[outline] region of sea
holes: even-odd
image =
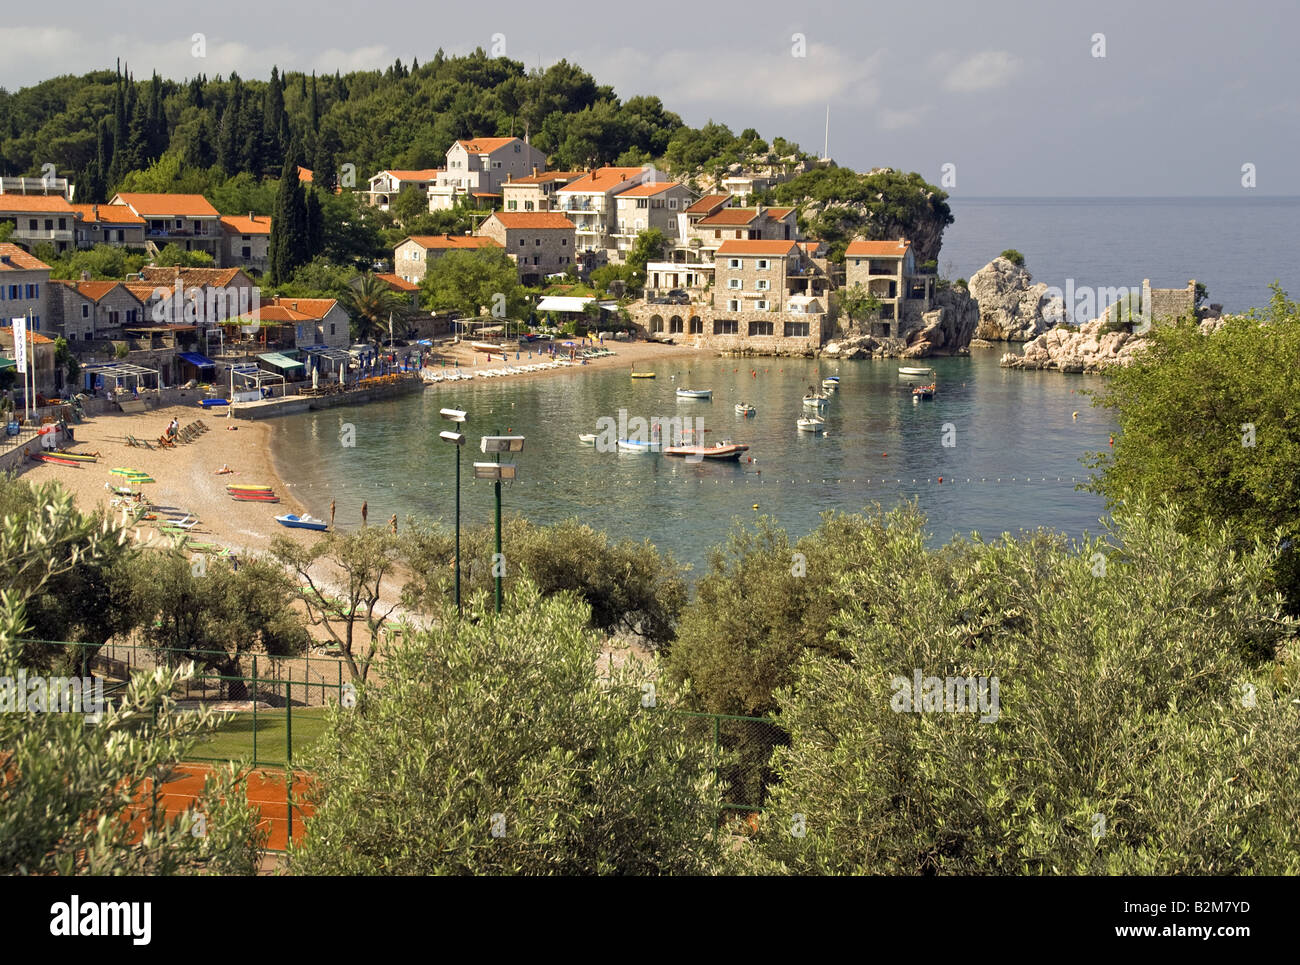
[[[274,421],[274,451],[282,476],[313,515],[325,517],[333,500],[340,528],[358,527],[363,500],[372,526],[413,514],[450,524],[454,515],[455,451],[439,439],[441,406],[466,410],[468,443],[462,453],[462,523],[485,524],[493,519],[493,484],[473,478],[470,462],[491,460],[477,450],[481,435],[524,435],[515,481],[503,484],[503,509],[545,524],[575,517],[617,539],[648,540],[699,574],[733,527],[770,515],[797,540],[814,529],[826,511],[856,512],[913,499],[926,514],[933,544],[976,532],[985,538],[1048,527],[1073,537],[1100,532],[1107,507],[1087,486],[1086,455],[1109,450],[1115,428],[1111,414],[1091,404],[1103,377],[1002,369],[1003,346],[961,358],[931,359],[939,389],[934,400],[915,402],[895,360],[847,361],[692,357],[655,363],[655,380],[631,380],[620,367],[513,382],[508,378],[447,384],[395,400],[284,417]],[[1035,280],[1051,285],[1140,286],[1179,287],[1193,277],[1209,286],[1209,299],[1234,312],[1267,304],[1269,282],[1300,293],[1300,199],[985,199],[955,202],[939,263],[945,277],[968,277],[1007,247],[1021,251]],[[711,442],[731,440],[751,446],[741,463],[689,463],[660,455],[598,452],[576,438],[621,415],[626,419],[686,419]],[[826,411],[827,432],[817,437],[796,431],[805,391],[833,374],[842,380]],[[678,387],[713,389],[712,401],[678,401]],[[758,407],[752,418],[735,415],[737,401]]]

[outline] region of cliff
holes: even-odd
[[[990,341],[1028,342],[1050,329],[1057,319],[1064,317],[1064,307],[1060,298],[1047,296],[1047,285],[1034,283],[1027,269],[999,256],[972,276],[969,281],[970,294],[979,304],[979,321],[974,337]]]
[[[877,358],[918,358],[927,356],[965,354],[979,319],[978,307],[965,289],[954,286],[935,291],[931,310],[918,315],[913,325],[905,327],[900,338],[866,335],[854,336],[832,342],[825,346],[821,353],[826,357],[848,359]]]

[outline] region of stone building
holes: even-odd
[[[10,327],[14,317],[29,317],[29,327],[34,331],[39,331],[48,324],[49,278],[51,268],[17,245],[10,243],[0,243],[0,327]]]
[[[394,250],[393,272],[405,281],[417,284],[422,281],[431,262],[449,251],[458,250],[475,250],[501,246],[493,239],[488,237],[464,235],[435,235],[431,236],[411,236],[399,243]]]
[[[508,177],[500,186],[503,204],[501,209],[507,212],[541,212],[553,210],[556,204],[555,192],[571,182],[585,176],[586,172],[539,171],[535,166],[532,174],[521,178]]]
[[[528,285],[539,285],[548,275],[564,272],[575,260],[575,225],[564,214],[557,212],[494,212],[479,226],[477,234],[498,243],[516,263],[521,283]]]
[[[120,281],[52,281],[50,292],[50,315],[52,331],[64,336],[75,351],[78,344],[100,340],[121,338],[123,325],[144,324],[149,317],[146,305],[131,289]]]
[[[501,186],[506,180],[529,176],[530,172],[546,168],[546,155],[521,139],[514,137],[483,137],[456,141],[447,151],[445,170],[440,173],[435,184],[429,188],[429,211],[453,209],[459,199],[467,196],[479,202],[492,202],[501,197]]]
[[[613,237],[618,260],[624,260],[641,232],[652,229],[661,231],[669,247],[675,246],[678,240],[679,214],[687,209],[691,203],[693,194],[684,184],[668,181],[642,183],[620,193],[615,197],[615,227]]]
[[[881,303],[877,321],[872,324],[878,329],[869,333],[884,337],[899,336],[904,321],[910,318],[919,319],[920,315],[929,310],[933,295],[934,275],[917,273],[910,241],[901,239],[890,241],[854,241],[847,246],[845,254],[845,288],[859,287],[872,294]]]
[[[256,215],[251,212],[246,216],[222,216],[220,220],[224,238],[223,256],[220,263],[226,266],[235,266],[264,273],[269,267],[269,242],[271,230],[271,217],[267,215]]]
[[[125,205],[95,204],[71,204],[79,216],[75,233],[77,247],[83,249],[102,244],[124,247],[145,248],[145,220]]]

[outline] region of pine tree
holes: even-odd
[[[335,187],[337,179],[337,166],[334,154],[326,140],[322,137],[312,158],[313,184],[323,192],[332,193]]]
[[[168,144],[168,136],[166,119],[163,107],[162,81],[156,71],[152,74],[146,122],[146,135],[147,159],[151,161],[161,156]]]
[[[129,124],[125,154],[123,162],[124,172],[146,169],[150,160],[148,107],[147,101],[136,100]]]
[[[239,170],[239,157],[238,102],[232,100],[223,113],[217,137],[217,163],[227,177],[233,176]]]

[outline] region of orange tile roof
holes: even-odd
[[[145,193],[118,193],[111,203],[123,202],[142,217],[205,217],[220,218],[219,213],[204,196],[196,194]]]
[[[604,193],[614,186],[644,173],[641,167],[603,167],[594,170],[578,180],[570,183],[559,189],[557,193],[578,192],[591,192]]]
[[[765,209],[765,213],[771,218],[775,220],[781,220],[796,209],[792,207],[770,207]]]
[[[400,181],[435,181],[439,175],[443,173],[443,169],[399,170],[389,169],[378,174],[386,173]]]
[[[652,182],[639,185],[620,193],[618,197],[629,197],[652,196],[674,188],[684,186],[676,182]]]
[[[513,179],[503,183],[504,185],[519,184],[538,184],[561,179],[568,181],[583,177],[586,173],[581,171],[550,171]]]
[[[297,170],[299,181],[309,183],[313,182],[313,171],[298,164]]]
[[[182,268],[174,266],[145,266],[140,270],[144,281],[154,285],[163,285],[173,288],[176,280],[179,276],[183,288],[211,286],[227,287],[240,273],[240,268]]]
[[[770,240],[730,240],[724,242],[717,250],[718,256],[771,255],[788,255],[792,250],[797,251],[798,247],[794,241]]]
[[[374,276],[391,287],[400,291],[411,292],[419,291],[419,286],[402,278],[396,274],[386,273],[379,273]]]
[[[760,216],[759,208],[724,208],[698,222],[700,227],[717,226],[738,226],[748,224]],[[790,214],[794,209],[789,207],[775,208],[761,208],[762,216],[774,220],[781,220]]]
[[[29,328],[28,333],[33,344],[52,344],[53,340],[37,332],[31,331]],[[14,342],[14,337],[12,327],[0,328],[0,333],[12,346]]]
[[[686,214],[711,214],[729,200],[732,195],[724,193],[720,194],[706,195],[685,209]]]
[[[234,233],[244,235],[262,234],[269,235],[271,228],[271,216],[222,216],[221,220],[222,226]]]
[[[487,154],[495,151],[514,142],[518,138],[508,137],[495,137],[493,138],[480,138],[465,140],[459,140],[457,143],[464,147],[467,152],[475,154]]]
[[[12,193],[0,194],[0,211],[13,212],[26,212],[59,213],[69,215],[75,215],[75,210],[61,195],[27,195]]]
[[[399,244],[411,241],[423,248],[439,250],[454,249],[474,249],[486,247],[501,247],[496,241],[490,238],[474,236],[452,235],[443,235],[425,236],[410,236]]]
[[[327,316],[338,302],[334,299],[290,298],[277,297],[273,303],[262,305],[256,310],[248,313],[240,318],[283,323],[306,321],[318,321]],[[235,323],[240,319],[229,319],[227,323]]]
[[[121,224],[144,225],[144,219],[135,214],[127,205],[98,204],[72,204],[71,207],[78,213],[85,224]]]
[[[0,243],[0,270],[50,270],[50,266],[44,263],[17,245],[10,243]]]
[[[564,215],[556,212],[495,212],[488,220],[494,218],[508,229],[559,229],[572,230],[576,227],[573,222]]]
[[[122,286],[143,303],[147,303],[153,299],[158,288],[163,286],[144,283],[124,282]]]
[[[910,241],[900,240],[889,241],[854,241],[847,246],[845,254],[851,257],[883,257],[902,258],[910,247]]]
[[[81,295],[95,302],[99,302],[102,298],[120,286],[121,282],[111,280],[105,281],[69,281],[57,280],[53,283],[72,289]]]

